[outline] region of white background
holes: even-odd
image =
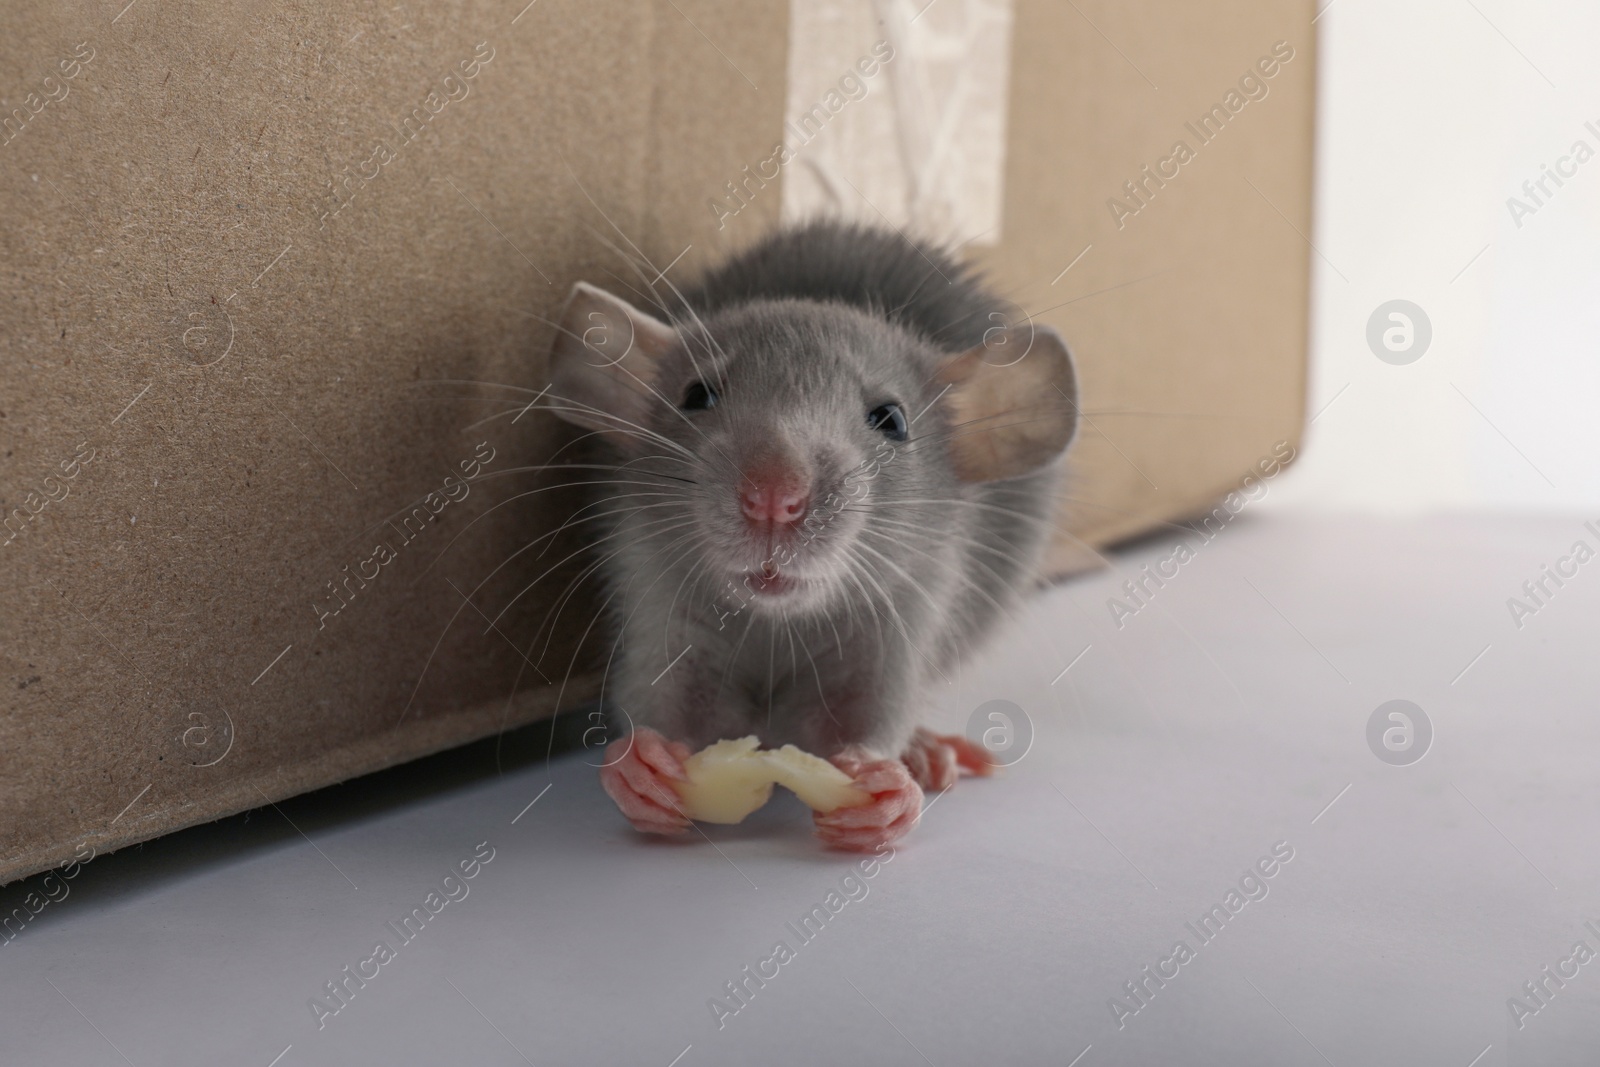
[[[1319,18],[1321,53],[1310,418],[1305,454],[1262,505],[1280,509],[1398,513],[1462,510],[1600,513],[1600,362],[1596,358],[1600,295],[1600,157],[1594,158],[1517,228],[1505,202],[1581,139],[1600,154],[1600,138],[1584,128],[1587,120],[1600,129],[1600,81],[1593,50],[1600,41],[1600,4],[1496,0],[1334,0]],[[1400,297],[1425,309],[1434,327],[1431,347],[1419,361],[1402,367],[1383,363],[1366,347],[1366,321],[1378,305]]]

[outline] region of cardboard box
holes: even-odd
[[[34,3],[12,6],[1,38],[0,229],[0,504],[5,606],[0,621],[0,881],[191,825],[541,718],[594,695],[600,634],[590,584],[561,598],[586,561],[559,475],[516,471],[559,450],[568,431],[525,407],[538,392],[552,316],[574,279],[606,283],[624,268],[609,246],[630,241],[658,267],[685,276],[779,222],[824,207],[964,242],[1019,307],[1067,335],[1080,359],[1086,423],[1063,491],[1057,573],[1082,565],[1088,549],[1201,510],[1300,427],[1303,399],[1314,70],[1311,6],[970,0],[802,6],[700,0],[301,6]],[[815,161],[749,181],[790,137]],[[973,58],[966,96],[949,90],[952,39]],[[1294,53],[1241,89],[1241,77],[1282,40]],[[881,40],[895,52],[868,80],[857,63]],[[1146,179],[1183,139],[1191,154],[1160,182]],[[1187,132],[1216,103],[1215,137]]]

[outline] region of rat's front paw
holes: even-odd
[[[864,805],[834,809],[829,813],[814,813],[817,835],[829,846],[846,850],[869,852],[903,837],[920,819],[924,791],[899,759],[875,759],[858,752],[846,751],[830,761],[851,776],[855,787],[870,794],[872,799]]]
[[[606,750],[607,762],[599,769],[602,786],[636,829],[643,832],[667,835],[682,834],[690,828],[690,821],[682,812],[680,799],[671,782],[686,779],[683,763],[692,753],[683,742],[670,741],[654,730],[640,727],[629,735],[611,743]]]
[[[918,727],[901,758],[911,775],[924,790],[941,791],[955,785],[962,770],[980,776],[991,775],[998,764],[986,749],[959,735],[940,735]]]

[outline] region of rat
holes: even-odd
[[[925,791],[949,788],[961,773],[988,774],[994,762],[981,746],[919,726],[933,687],[950,682],[957,660],[975,650],[1035,582],[1051,526],[1060,462],[1078,427],[1077,380],[1069,347],[1054,330],[1017,317],[955,253],[877,227],[823,221],[776,231],[710,270],[685,292],[657,275],[629,299],[579,281],[566,300],[550,355],[547,409],[584,429],[606,455],[590,506],[603,524],[592,545],[615,638],[605,670],[606,705],[626,718],[628,730],[608,747],[601,784],[637,830],[670,836],[690,829],[673,787],[691,753],[720,739],[757,735],[765,748],[791,744],[829,759],[872,798],[862,806],[814,814],[817,836],[834,848],[871,851],[906,834],[919,819]]]

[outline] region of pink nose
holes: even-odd
[[[746,518],[755,523],[769,523],[780,525],[795,523],[803,518],[809,506],[809,492],[793,480],[747,476],[740,493],[741,508]]]

